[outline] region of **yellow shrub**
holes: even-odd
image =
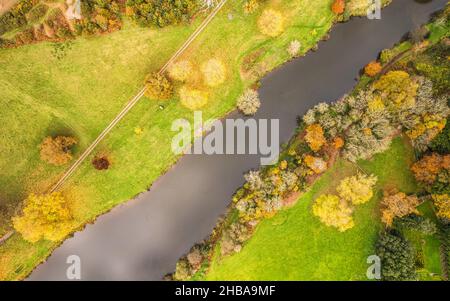
[[[225,81],[226,77],[225,72],[226,74],[226,69],[224,65],[220,60],[216,59],[210,59],[202,65],[201,70],[203,74],[204,80],[206,85],[213,87],[217,86],[221,84]]]
[[[179,92],[182,105],[192,110],[196,110],[201,108],[202,107],[207,104],[208,100],[208,93],[200,90],[186,87],[182,87]]]
[[[188,61],[184,60],[176,63],[172,64],[169,70],[169,76],[174,80],[180,81],[184,82],[185,81],[191,76],[193,69],[192,63]]]
[[[261,32],[262,33],[266,35],[271,37],[275,37],[279,35],[283,32],[283,23],[284,23],[282,14],[279,12],[275,10],[271,9],[267,9],[265,10],[264,10],[258,21],[258,27]]]

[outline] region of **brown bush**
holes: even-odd
[[[96,156],[92,161],[92,163],[95,169],[100,170],[107,170],[111,164],[107,156]]]

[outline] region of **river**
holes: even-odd
[[[208,236],[219,218],[226,210],[233,194],[243,183],[243,173],[259,166],[259,157],[255,155],[185,155],[172,169],[153,184],[151,190],[98,218],[96,222],[68,239],[42,264],[30,275],[29,280],[66,280],[67,256],[76,255],[81,259],[81,280],[161,280],[164,275],[174,271],[177,260],[195,244]],[[405,33],[428,21],[430,14],[444,7],[448,0],[419,1],[407,0],[394,0],[392,4],[382,11],[382,20],[370,20],[366,18],[355,18],[346,23],[338,24],[333,28],[330,40],[320,43],[318,51],[309,53],[306,57],[297,59],[272,72],[263,79],[260,91],[262,105],[255,118],[263,119],[280,119],[280,142],[287,142],[296,128],[296,117],[319,102],[336,100],[354,87],[360,69],[376,57],[382,49],[389,48],[399,41]],[[232,113],[227,118],[241,118],[237,113]]]

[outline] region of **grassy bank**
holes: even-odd
[[[413,177],[409,169],[410,164],[413,160],[413,152],[410,146],[402,138],[397,138],[393,142],[389,150],[384,153],[376,155],[372,160],[358,162],[359,166],[366,172],[375,174],[379,179],[372,200],[357,209],[355,213],[355,227],[343,233],[339,233],[336,229],[323,225],[313,214],[311,208],[313,201],[319,196],[326,193],[335,193],[335,188],[343,178],[357,173],[358,167],[346,161],[340,160],[328,171],[304,194],[300,197],[295,205],[291,208],[283,210],[274,217],[261,222],[253,236],[246,244],[240,253],[222,258],[216,255],[206,276],[206,280],[365,280],[368,266],[366,262],[368,256],[374,253],[373,247],[376,241],[378,233],[382,227],[379,215],[379,202],[382,197],[382,190],[389,186],[394,185],[403,191],[410,193],[416,192],[417,188]],[[433,249],[433,256],[438,254],[438,249]]]
[[[77,39],[68,43],[69,47],[61,60],[53,56],[54,44],[46,43],[24,46],[17,49],[0,49],[0,109],[2,110],[0,136],[3,142],[0,146],[0,203],[3,214],[0,235],[10,229],[10,216],[29,192],[43,193],[68,167],[51,167],[40,160],[38,147],[44,137],[51,135],[73,135],[79,140],[74,156],[79,155],[95,138],[127,101],[141,87],[146,74],[157,70],[185,40],[201,20],[197,20],[193,25],[170,27],[160,30],[145,29],[126,22],[123,30],[104,36]],[[242,64],[257,53],[255,62],[261,75],[288,60],[287,46],[294,39],[301,41],[303,54],[316,44],[332,27],[334,16],[330,9],[331,0],[278,1],[270,0],[253,15],[245,15],[242,10],[243,1],[231,1],[182,57],[197,65],[213,57],[226,62],[227,83],[210,92],[210,101],[203,111],[204,118],[220,117],[234,108],[236,100],[243,90],[257,81],[258,76],[242,71]],[[109,171],[99,172],[90,165],[91,157],[87,160],[64,187],[63,192],[71,201],[78,227],[148,188],[154,180],[167,170],[177,159],[170,149],[173,133],[170,129],[172,121],[180,118],[193,119],[192,112],[180,105],[177,99],[161,102],[143,99],[107,138],[93,155],[104,152],[113,160]],[[56,247],[57,243],[46,241],[31,244],[23,240],[19,234],[15,235],[0,247],[0,279],[19,279],[24,277]],[[259,33],[256,20],[263,9],[268,7],[278,9],[285,17],[285,30],[278,38],[269,38]],[[136,128],[143,129],[141,134],[134,133]]]

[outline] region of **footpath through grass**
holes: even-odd
[[[367,280],[366,273],[368,266],[366,258],[374,253],[374,248],[378,233],[382,228],[379,213],[379,203],[382,197],[382,190],[392,185],[407,193],[413,193],[417,191],[416,183],[409,167],[413,159],[413,149],[401,138],[396,138],[387,152],[375,155],[372,160],[359,162],[359,166],[366,172],[375,174],[378,178],[374,196],[371,201],[357,207],[354,215],[355,227],[342,233],[321,223],[312,213],[312,203],[319,196],[326,193],[335,193],[335,188],[343,178],[358,172],[356,165],[340,160],[315,183],[307,193],[303,194],[292,208],[282,210],[274,217],[261,222],[254,234],[239,253],[220,259],[218,249],[205,278],[211,280]],[[433,247],[430,251],[429,257],[439,256],[438,249]]]
[[[0,204],[3,214],[0,224],[0,236],[10,229],[9,220],[15,209],[29,192],[43,193],[68,167],[51,167],[39,159],[39,145],[46,135],[73,135],[79,140],[74,156],[78,156],[95,138],[139,89],[148,73],[158,70],[202,20],[197,20],[190,26],[174,26],[159,30],[138,27],[126,21],[123,30],[108,35],[78,39],[73,41],[61,60],[53,56],[54,46],[50,43],[43,43],[12,49],[0,49],[0,123],[2,127],[0,131]],[[211,58],[221,59],[227,66],[227,83],[210,92],[210,100],[203,112],[204,118],[220,117],[234,109],[237,98],[245,88],[255,83],[259,77],[242,72],[242,65],[252,57],[260,75],[290,59],[286,49],[294,38],[302,43],[302,54],[315,45],[330,29],[335,18],[329,7],[333,0],[269,0],[252,15],[245,15],[242,9],[243,1],[230,1],[182,57],[197,66]],[[181,118],[193,120],[193,114],[175,99],[163,102],[143,99],[99,146],[67,183],[63,191],[72,203],[77,224],[81,227],[99,215],[145,190],[178,159],[171,150],[171,139],[174,134],[170,129],[173,120]],[[0,279],[19,279],[24,277],[55,248],[58,244],[46,241],[29,244],[17,234],[0,247]],[[279,10],[285,18],[285,32],[277,38],[269,38],[259,33],[256,22],[262,10],[269,7]],[[108,154],[112,161],[111,169],[103,172],[96,171],[89,162],[98,153]],[[141,134],[136,134],[135,128],[143,129]]]

